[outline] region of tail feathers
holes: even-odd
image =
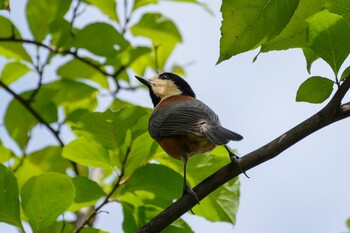
[[[238,141],[243,139],[244,138],[240,135],[234,132],[220,126],[221,127],[213,128],[207,128],[206,133],[206,134],[213,143],[217,145],[222,145],[226,144],[230,141]]]

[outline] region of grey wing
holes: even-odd
[[[225,144],[230,140],[238,140],[242,139],[242,136],[224,128],[221,125],[218,116],[207,106],[199,100],[194,99],[194,100],[178,103],[155,110],[150,120],[149,130],[152,137],[157,139],[169,136],[193,134],[195,135],[208,137],[214,144],[219,145]]]

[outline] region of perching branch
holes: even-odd
[[[240,166],[245,171],[246,171],[275,157],[285,150],[292,146],[309,135],[317,131],[326,126],[343,119],[350,117],[350,102],[343,104],[340,103],[350,87],[350,75],[340,86],[328,104],[321,110],[317,113],[267,144],[256,150],[247,154],[239,159]],[[186,194],[179,199],[166,209],[143,226],[139,231],[139,233],[150,233],[159,232],[176,220],[196,205],[197,201],[189,194]],[[193,189],[197,194],[200,201],[212,192],[241,173],[241,171],[235,165],[231,163],[222,168],[201,182]]]

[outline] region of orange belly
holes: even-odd
[[[158,140],[159,145],[161,146],[166,153],[176,159],[181,160],[182,157],[185,153],[189,156],[191,156],[208,152],[214,149],[216,146],[215,144],[211,142],[208,138],[194,135],[187,135],[185,136],[178,136],[166,137],[160,140]]]

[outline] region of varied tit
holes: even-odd
[[[163,73],[150,80],[145,79],[139,76],[134,76],[148,88],[154,107],[155,107],[149,121],[149,132],[152,138],[156,140],[166,153],[176,159],[183,161],[184,167],[183,194],[187,192],[193,196],[199,203],[199,200],[195,192],[191,189],[186,180],[187,165],[189,157],[211,151],[218,145],[224,145],[229,154],[231,161],[236,163],[240,169],[238,162],[238,156],[233,153],[226,145],[229,141],[239,141],[244,137],[221,126],[218,116],[204,103],[196,99],[195,94],[190,86],[184,79],[173,73]]]

